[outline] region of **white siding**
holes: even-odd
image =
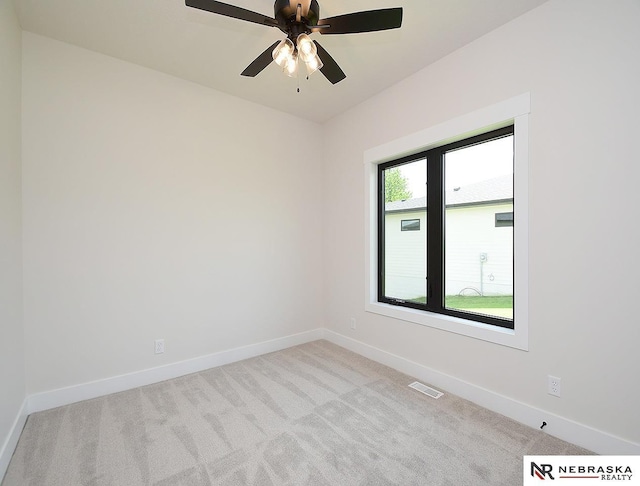
[[[495,227],[495,213],[513,211],[513,204],[483,206],[450,208],[446,212],[446,256],[445,260],[446,282],[445,291],[446,295],[456,295],[462,292],[471,295],[478,293],[485,295],[513,295],[513,227]],[[484,263],[479,259],[483,252],[488,257]]]
[[[450,208],[446,210],[446,295],[456,295],[462,292],[471,295],[513,295],[513,227],[495,227],[495,213],[513,212],[513,203],[499,204]],[[385,296],[403,299],[413,299],[426,296],[426,220],[424,211],[388,213],[385,218]],[[401,231],[401,220],[420,219],[420,231]],[[480,257],[481,252],[487,254],[487,260],[481,264]]]
[[[426,296],[426,257],[425,252],[426,224],[424,211],[412,211],[414,212],[391,213],[386,215],[385,222],[385,247],[387,251],[385,257],[385,296],[403,299],[413,299]],[[420,219],[420,231],[401,231],[401,220]]]

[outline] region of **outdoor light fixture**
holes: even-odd
[[[281,41],[272,52],[272,56],[275,62],[282,68],[284,73],[291,77],[296,77],[298,70],[299,60],[302,60],[306,65],[307,77],[322,68],[323,64],[317,53],[317,49],[315,44],[308,35],[303,33],[297,36],[295,47],[293,42],[290,38],[286,38]]]

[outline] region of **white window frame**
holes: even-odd
[[[518,96],[369,149],[364,152],[365,192],[365,311],[370,312],[523,350],[528,350],[528,172],[530,93]],[[377,242],[378,229],[377,214],[377,165],[493,130],[514,124],[514,326],[513,330],[460,318],[378,302],[377,277],[378,273]]]

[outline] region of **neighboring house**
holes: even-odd
[[[513,179],[510,174],[454,189],[446,192],[445,233],[446,248],[445,257],[445,295],[513,295]],[[385,205],[385,234],[387,253],[385,257],[386,294],[405,299],[413,299],[425,296],[426,268],[425,246],[426,232],[426,197],[390,202]]]

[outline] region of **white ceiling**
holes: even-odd
[[[286,77],[273,62],[254,79],[240,76],[245,67],[271,44],[284,36],[278,29],[241,21],[186,7],[183,0],[14,0],[23,29],[173,75],[254,102],[318,122],[323,122],[352,107],[477,38],[546,1],[534,0],[319,0],[321,18],[359,11],[401,6],[405,10],[401,29],[381,32],[344,35],[313,35],[339,64],[348,78],[333,86],[319,73],[297,80]],[[273,0],[228,0],[234,5],[273,17]],[[299,81],[300,93],[295,92]]]

